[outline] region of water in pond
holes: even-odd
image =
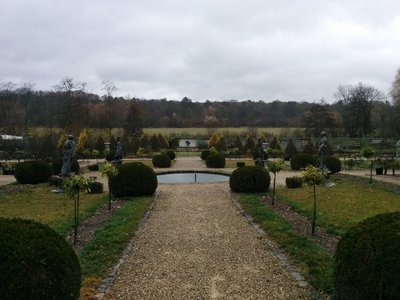
[[[161,174],[157,175],[158,183],[202,183],[223,182],[228,182],[229,180],[229,176],[217,174],[199,173],[173,173],[171,174]]]

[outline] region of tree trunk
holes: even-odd
[[[316,189],[314,184],[313,187],[313,193],[314,197],[313,210],[312,227],[312,234],[313,236],[315,231],[316,215]]]

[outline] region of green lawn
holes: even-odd
[[[207,128],[144,128],[143,130],[145,134],[149,135],[158,134],[160,133],[164,136],[175,136],[188,138],[189,137],[197,137],[208,136],[211,131]],[[299,128],[278,128],[266,127],[264,128],[257,128],[257,133],[268,133],[274,135],[278,135],[282,134],[288,136],[290,136],[295,130],[299,130]],[[250,129],[247,127],[220,127],[215,129],[215,131],[223,134],[226,136],[230,135],[234,135],[245,134]]]
[[[344,177],[340,175],[331,176],[329,181],[337,184],[331,187],[317,186],[317,224],[323,226],[330,232],[341,236],[351,226],[369,217],[382,213],[400,210],[400,193],[387,185],[377,182],[370,185],[366,179]],[[239,201],[242,206],[267,233],[272,239],[282,247],[312,285],[328,294],[333,292],[333,259],[322,247],[312,240],[294,231],[291,223],[263,204],[258,194],[239,194]],[[277,197],[292,207],[298,212],[311,218],[312,212],[312,188],[305,186],[299,189],[277,188]]]
[[[255,194],[239,194],[238,200],[245,211],[253,217],[254,221],[258,223],[265,232],[288,254],[299,269],[309,282],[315,287],[321,291],[328,294],[332,292],[333,284],[332,278],[333,274],[333,258],[329,256],[327,252],[318,244],[309,238],[299,234],[294,231],[291,223],[282,217],[273,210],[266,206],[260,199],[261,195]],[[321,299],[319,294],[316,299]]]
[[[73,223],[74,202],[63,193],[54,193],[50,191],[55,187],[51,187],[47,184],[40,184],[33,186],[15,186],[18,191],[4,193],[4,186],[0,191],[0,216],[7,218],[11,218],[16,217],[35,220],[48,225],[54,229],[63,236],[72,229]],[[80,219],[82,220],[95,211],[107,198],[104,194],[82,194],[80,198]]]
[[[352,180],[339,176],[331,176],[331,181],[337,185],[331,187],[319,186],[316,188],[317,198],[317,224],[322,225],[335,234],[341,235],[351,226],[371,216],[382,213],[396,211],[400,210],[400,193],[391,191],[387,189],[380,183],[369,184],[367,180]],[[312,189],[305,185],[300,189],[277,188],[277,196],[298,211],[310,217],[312,212]]]

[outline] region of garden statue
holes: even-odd
[[[68,177],[70,172],[71,166],[71,161],[72,159],[75,155],[75,144],[73,135],[69,135],[68,134],[67,139],[64,143],[63,148],[63,164],[61,170],[60,176],[63,177]]]
[[[114,164],[119,164],[121,163],[122,155],[122,147],[120,139],[120,137],[117,137],[116,140],[116,148],[113,161]]]
[[[263,145],[261,139],[258,139],[257,147],[258,155],[258,156],[255,161],[256,165],[260,166],[264,166],[264,152]]]
[[[326,169],[325,160],[327,152],[327,142],[326,133],[327,132],[323,131],[321,133],[321,140],[319,146],[319,159],[320,157],[319,169],[322,170]]]

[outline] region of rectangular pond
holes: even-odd
[[[202,173],[193,172],[191,173],[176,173],[162,174],[158,174],[157,177],[158,183],[204,183],[225,182],[229,182],[229,175]]]

